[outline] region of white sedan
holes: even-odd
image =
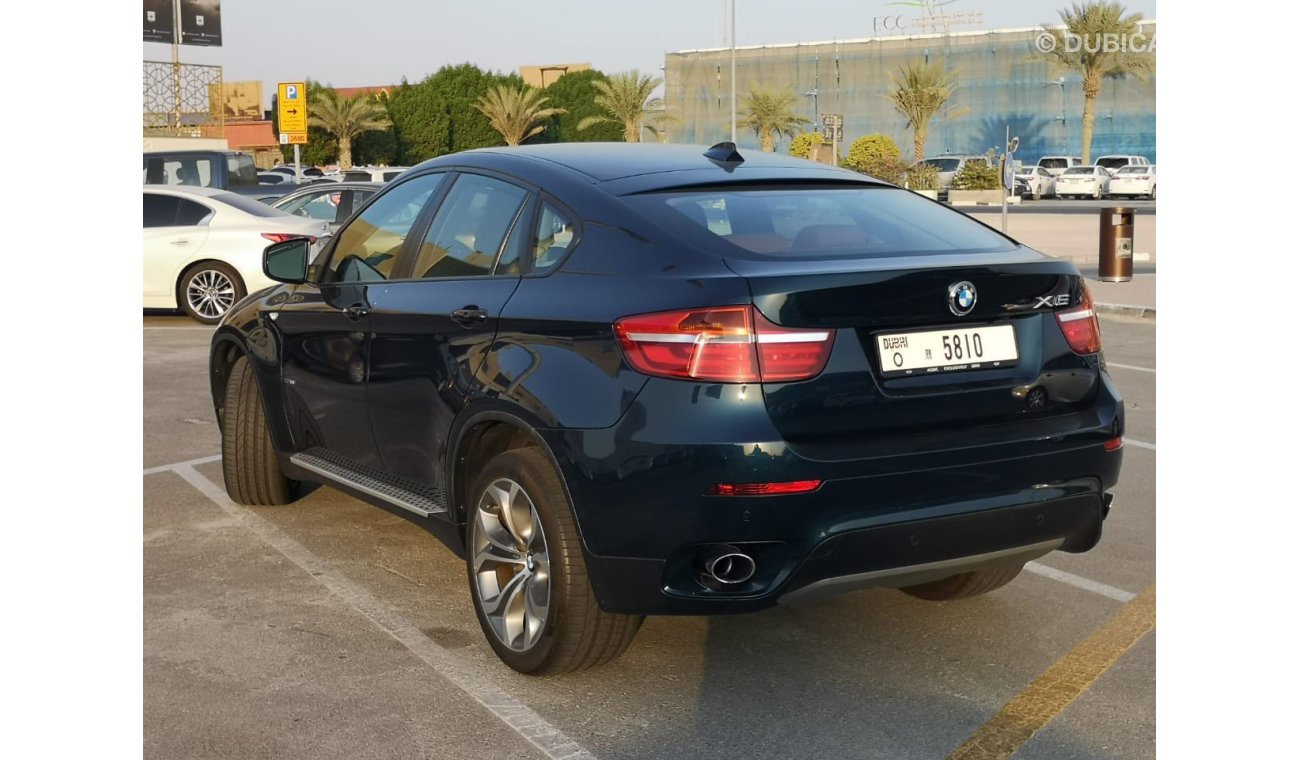
[[[1134,197],[1143,196],[1153,200],[1156,198],[1156,165],[1146,166],[1127,166],[1119,168],[1111,179],[1109,191],[1112,196],[1130,196]]]
[[[1076,166],[1068,169],[1057,178],[1055,190],[1058,197],[1074,197],[1099,199],[1108,194],[1111,175],[1107,169],[1099,166]]]
[[[1028,193],[1034,200],[1038,200],[1044,196],[1049,196],[1055,194],[1056,177],[1048,170],[1040,166],[1032,166],[1015,175],[1016,179],[1025,181],[1028,189]]]
[[[315,238],[329,234],[327,222],[293,216],[254,199],[210,188],[151,185],[144,188],[143,218],[144,226],[143,309],[181,309],[192,318],[207,324],[215,323],[246,294],[275,284],[262,271],[262,252],[266,246],[295,237]]]

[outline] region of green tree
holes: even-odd
[[[508,146],[517,146],[527,139],[544,131],[546,119],[564,110],[544,106],[548,99],[540,90],[524,85],[517,87],[505,84],[497,84],[475,102],[475,107],[487,118],[494,129],[500,133]]]
[[[861,136],[851,144],[846,158],[843,163],[844,167],[893,183],[899,183],[906,168],[900,157],[900,149],[890,137],[880,134]]]
[[[617,141],[623,138],[624,131],[622,125],[614,120],[599,120],[584,130],[578,130],[579,123],[588,118],[606,116],[607,112],[595,101],[600,92],[595,86],[595,82],[607,82],[607,77],[601,72],[594,69],[564,74],[546,88],[545,92],[551,104],[557,108],[561,108],[565,111],[552,117],[547,129],[547,138],[552,141],[563,142],[590,141]]]
[[[991,155],[987,160],[968,160],[953,177],[952,184],[952,189],[959,190],[995,190],[1001,187],[1001,175]]]
[[[793,108],[796,98],[792,90],[787,89],[780,92],[761,89],[751,83],[750,93],[739,97],[747,113],[737,124],[753,130],[759,138],[762,152],[774,152],[776,140],[781,136],[795,135],[801,127],[811,123],[810,119],[795,114]]]
[[[389,107],[400,149],[399,161],[412,165],[432,157],[463,150],[500,145],[500,135],[474,104],[495,85],[504,84],[520,87],[524,82],[516,75],[483,71],[473,64],[466,63],[455,66],[445,66],[419,83],[411,84],[404,80],[391,96]]]
[[[924,148],[931,121],[936,118],[957,115],[955,110],[944,111],[944,106],[952,96],[956,86],[957,72],[945,72],[942,63],[937,60],[929,63],[915,62],[899,67],[899,75],[890,74],[895,88],[889,96],[897,112],[904,116],[913,132],[914,160],[921,161],[925,156]]]
[[[396,128],[392,123],[391,115],[388,108],[390,98],[384,93],[376,93],[368,96],[375,105],[391,121],[388,129],[365,132],[352,141],[354,161],[357,165],[395,165],[398,161],[400,149]]]
[[[341,97],[333,88],[321,88],[313,100],[309,91],[309,124],[322,128],[336,137],[338,141],[338,155],[340,168],[347,169],[352,167],[352,140],[364,132],[389,128],[391,123],[382,110],[367,96]]]
[[[597,125],[612,123],[622,125],[624,142],[640,142],[640,134],[643,126],[647,126],[657,133],[661,127],[659,123],[663,109],[662,98],[651,98],[652,93],[663,81],[659,78],[641,74],[637,70],[610,75],[605,81],[594,80],[592,84],[597,91],[594,103],[602,109],[603,114],[583,118],[577,125],[577,130],[585,130]]]
[[[1144,78],[1155,69],[1154,53],[1150,50],[1134,52],[1131,44],[1117,45],[1118,50],[1107,50],[1106,40],[1138,41],[1140,14],[1127,14],[1124,6],[1114,2],[1090,2],[1082,5],[1075,3],[1069,9],[1058,11],[1067,30],[1044,28],[1036,45],[1040,51],[1034,58],[1048,60],[1056,70],[1075,71],[1081,75],[1084,100],[1081,156],[1084,163],[1089,164],[1095,113],[1095,103],[1105,78],[1117,78],[1129,75]],[[1053,43],[1045,53],[1047,38],[1049,34]]]
[[[824,144],[824,141],[820,132],[806,132],[795,136],[792,140],[789,149],[789,155],[802,158],[809,158],[812,152],[813,147]]]

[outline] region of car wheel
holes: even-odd
[[[1098,200],[1102,198],[1102,193],[1100,187],[1094,189],[1093,198],[1094,200]]]
[[[1002,587],[1014,579],[1024,567],[1014,564],[993,567],[956,575],[936,581],[901,588],[901,590],[915,597],[931,601],[945,601],[965,598],[987,593]]]
[[[1040,201],[1042,197],[1041,190],[1035,189],[1032,195],[1032,199],[1035,201]]]
[[[248,357],[240,357],[232,367],[227,381],[222,414],[222,464],[226,491],[234,502],[247,505],[278,505],[291,503],[293,482],[284,476],[280,468],[275,448],[272,442],[261,397]]]
[[[186,270],[181,277],[178,285],[177,300],[184,312],[193,319],[205,324],[215,324],[237,302],[247,293],[242,279],[231,266],[215,261],[198,262]]]
[[[1157,187],[1153,186],[1149,195],[1149,199],[1153,201],[1156,200],[1156,188]]]
[[[553,674],[589,668],[613,660],[628,648],[644,617],[601,611],[593,594],[582,553],[581,542],[565,490],[553,465],[539,448],[521,448],[498,454],[480,471],[473,484],[467,521],[467,568],[474,607],[486,639],[501,660],[516,671],[531,674]]]

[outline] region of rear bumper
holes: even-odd
[[[760,610],[803,588],[825,593],[866,585],[908,585],[927,571],[961,572],[962,565],[999,560],[985,555],[1024,548],[1027,555],[1053,550],[1086,551],[1099,540],[1109,492],[1118,480],[1123,451],[1106,451],[1102,444],[1123,434],[1122,404],[1103,372],[1092,404],[1071,414],[963,432],[961,436],[928,435],[817,445],[788,443],[777,433],[761,396],[732,387],[692,387],[698,384],[651,381],[619,424],[602,430],[539,430],[558,460],[573,503],[596,598],[605,610],[634,614],[711,614]],[[748,582],[721,591],[700,583],[696,561],[703,547],[714,543],[738,546],[754,559],[758,570]],[[782,482],[821,479],[818,491],[794,495],[746,497],[705,495],[711,484]],[[689,410],[689,414],[655,412],[662,409]]]

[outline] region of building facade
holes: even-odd
[[[1041,27],[1019,29],[887,37],[857,40],[744,47],[736,48],[738,93],[747,93],[752,85],[774,90],[789,89],[797,95],[796,112],[815,122],[808,130],[819,129],[824,114],[843,114],[845,144],[865,134],[881,133],[893,137],[906,159],[912,155],[912,133],[888,97],[900,66],[917,61],[942,61],[946,69],[957,73],[957,90],[948,105],[956,112],[949,118],[932,121],[926,145],[927,156],[1001,150],[1007,127],[1021,139],[1017,159],[1031,164],[1044,155],[1081,155],[1083,97],[1079,73],[1055,71],[1048,62],[1033,58]],[[730,49],[679,51],[665,56],[665,104],[671,117],[669,141],[710,144],[730,138]],[[1104,80],[1096,105],[1091,157],[1113,153],[1143,155],[1156,162],[1155,72],[1143,80],[1133,77]],[[736,139],[742,147],[758,148],[758,136],[741,128]],[[1143,22],[1144,39],[1154,45],[1155,21]],[[789,149],[788,137],[777,144],[778,151]],[[738,116],[743,119],[743,106],[738,104]]]

